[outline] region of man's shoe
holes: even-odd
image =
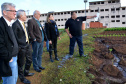
[[[39,69],[35,69],[36,72],[41,72],[41,70]]]
[[[24,76],[33,76],[35,74],[33,73],[27,73],[29,74],[24,74]]]
[[[22,83],[27,84],[31,84],[31,83],[28,79],[24,78],[25,79],[21,80]]]
[[[39,69],[44,70],[46,69],[43,67],[39,67]]]
[[[73,57],[73,55],[69,55],[69,59]]]
[[[58,57],[56,57],[55,60],[59,61]]]
[[[52,59],[49,60],[52,62],[54,62],[54,60]]]
[[[88,55],[86,54],[87,55],[82,54],[82,55],[79,56],[82,57],[86,57]]]

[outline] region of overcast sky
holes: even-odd
[[[85,9],[85,7],[84,0],[0,0],[0,5],[5,2],[10,2],[15,4],[16,6],[17,11],[19,9],[23,9],[27,11],[28,9],[29,11],[29,13],[30,15],[34,13],[33,12],[34,10],[38,10],[42,13],[46,13],[50,11],[54,11],[56,12],[63,11],[78,10]],[[89,7],[89,2],[96,1],[103,1],[101,0],[88,0],[88,2],[86,6],[87,6],[87,10]],[[126,0],[121,0],[121,4],[122,6],[126,6]],[[1,17],[1,13],[0,15]]]

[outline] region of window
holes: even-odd
[[[122,15],[122,17],[125,17],[125,15]]]
[[[60,13],[57,14],[60,15]]]
[[[115,8],[111,8],[111,11],[115,11]]]
[[[116,20],[116,22],[120,22],[120,20]]]
[[[54,20],[57,21],[57,19]]]
[[[98,10],[95,10],[95,12],[98,12]]]
[[[94,3],[90,3],[90,5],[94,5]]]
[[[105,18],[109,18],[109,16],[105,16]]]
[[[125,22],[122,22],[122,24],[125,24]]]
[[[78,13],[81,13],[81,11],[78,11]]]
[[[91,12],[94,12],[94,10],[91,10]]]
[[[104,2],[101,2],[101,4],[104,4]]]
[[[63,19],[66,21],[68,19]]]
[[[116,8],[117,11],[121,10],[119,9],[121,8]]]
[[[63,13],[60,14],[63,15]]]
[[[111,20],[111,22],[115,22],[115,20]]]
[[[125,8],[122,8],[122,10],[125,10]]]
[[[60,26],[59,24],[58,26]]]
[[[44,14],[41,15],[44,16]]]
[[[120,15],[116,15],[116,18],[120,18]]]
[[[60,19],[57,20],[60,21]]]
[[[103,17],[105,16],[101,16],[101,19],[105,18]]]
[[[111,16],[111,18],[115,18],[115,16]]]
[[[100,4],[100,2],[96,3],[99,4]]]
[[[57,15],[55,12],[54,15]]]
[[[96,5],[96,3],[93,4]]]
[[[86,10],[86,13],[88,13],[88,10]]]
[[[67,13],[70,14],[70,12]]]
[[[65,25],[60,25],[63,26]]]
[[[63,13],[66,14],[66,12]]]
[[[111,3],[111,1],[108,1],[108,3]]]
[[[84,11],[81,12],[84,13]]]
[[[112,3],[115,3],[115,1],[112,1]]]
[[[101,9],[101,12],[105,11],[103,10],[105,9]]]
[[[63,21],[63,19],[60,20]]]
[[[109,9],[105,9],[105,11],[109,11]]]

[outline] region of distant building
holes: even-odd
[[[100,15],[99,22],[103,23],[103,26],[106,26],[107,28],[116,27],[126,27],[126,7],[121,7],[121,5],[120,0],[106,0],[104,1],[99,1],[89,2],[89,9],[86,10],[86,14],[87,13],[86,15],[89,16],[96,15],[99,11]],[[65,23],[67,19],[71,17],[71,15],[70,15],[72,11],[64,11],[60,12],[57,12],[53,13],[55,20],[58,26],[58,28],[63,28],[65,27]],[[46,20],[47,14],[49,13],[43,13],[45,14],[41,14],[40,20],[41,24],[44,24]],[[85,16],[85,11],[85,10],[72,10],[75,11],[77,14],[77,16]],[[87,28],[91,27],[90,26],[90,22],[94,22],[94,19],[88,19],[87,22]],[[27,18],[27,20],[33,17],[33,15],[28,15]]]

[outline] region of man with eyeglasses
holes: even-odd
[[[12,27],[12,22],[10,22],[14,19],[15,19],[16,12],[15,7],[15,5],[11,3],[4,3],[1,5],[2,15],[3,15],[0,19],[0,76],[2,77],[3,83],[4,84],[16,84],[18,77],[18,72],[17,59],[18,49],[18,45],[13,31],[11,25]]]

